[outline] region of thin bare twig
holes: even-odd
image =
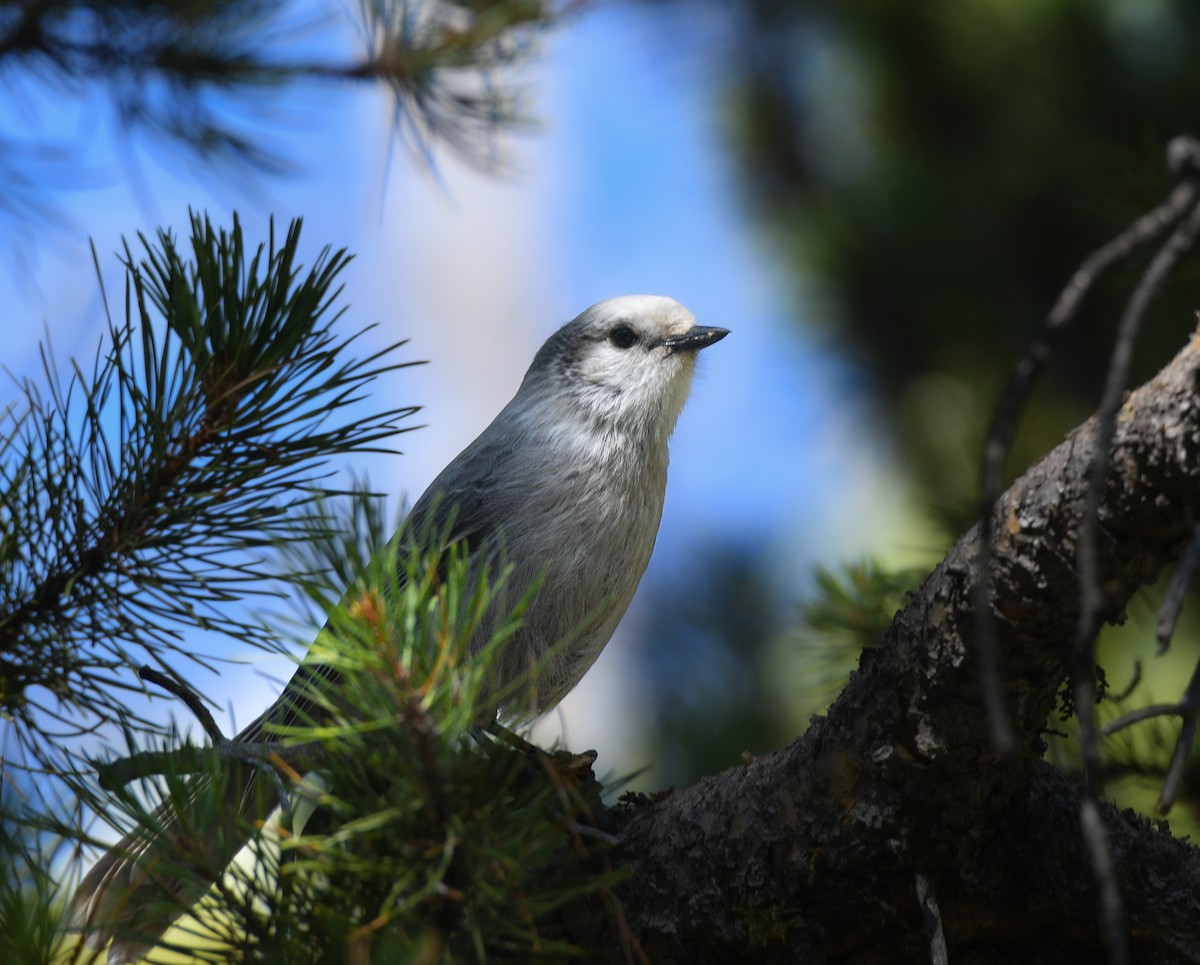
[[[1135,221],[1129,228],[1087,257],[1074,274],[1031,339],[995,409],[986,437],[980,480],[978,516],[981,533],[975,596],[976,636],[981,688],[997,751],[1011,753],[1015,738],[1001,692],[995,644],[994,618],[990,603],[991,540],[994,532],[992,514],[1002,486],[1004,465],[1020,418],[1035,384],[1048,361],[1058,335],[1073,321],[1084,298],[1100,277],[1117,267],[1179,220],[1196,201],[1197,189],[1191,177],[1200,165],[1200,144],[1190,137],[1177,137],[1168,144],[1168,166],[1179,177],[1188,179],[1175,187],[1164,202]]]
[[[1109,698],[1115,702],[1120,702],[1129,698],[1139,685],[1141,681],[1143,673],[1143,668],[1141,660],[1134,659],[1133,673],[1129,682],[1123,690],[1117,693],[1110,693]]]
[[[1095,798],[1085,794],[1081,801],[1080,818],[1085,848],[1093,867],[1093,873],[1099,889],[1102,918],[1109,960],[1112,965],[1127,965],[1129,960],[1126,931],[1124,925],[1123,903],[1099,805]]]
[[[1196,714],[1193,712],[1184,717],[1180,732],[1156,807],[1160,814],[1167,815],[1177,798],[1182,782],[1185,768],[1195,741],[1198,722]]]
[[[1157,654],[1161,655],[1167,652],[1182,609],[1187,590],[1200,563],[1200,524],[1194,530],[1192,540],[1178,566],[1173,574],[1159,609],[1156,637],[1158,643]]]
[[[1012,752],[1015,734],[1002,696],[991,604],[991,541],[994,535],[993,514],[1002,482],[1004,465],[1018,422],[1033,387],[1049,359],[1057,335],[1076,318],[1081,303],[1098,279],[1175,225],[1172,233],[1150,262],[1134,290],[1121,317],[1097,417],[1095,453],[1077,543],[1080,613],[1069,668],[1075,711],[1079,722],[1084,771],[1081,818],[1086,848],[1099,889],[1110,961],[1116,965],[1128,962],[1120,892],[1098,814],[1101,774],[1095,714],[1094,645],[1104,608],[1104,596],[1099,582],[1097,546],[1101,492],[1108,474],[1109,455],[1135,340],[1145,313],[1181,257],[1192,248],[1200,228],[1197,176],[1200,172],[1200,143],[1190,137],[1177,137],[1167,147],[1167,164],[1180,181],[1165,201],[1086,259],[1070,280],[1030,342],[996,408],[985,443],[979,498],[980,545],[975,592],[976,636],[980,681],[995,747],[1002,753]]]
[[[918,873],[915,877],[915,883],[918,900],[921,909],[930,943],[930,965],[950,965],[940,909],[932,885],[927,878]]]
[[[286,764],[290,769],[304,771],[317,765],[325,749],[320,742],[286,743],[281,741],[253,742],[222,740],[209,747],[185,745],[167,750],[138,752],[111,762],[96,765],[96,772],[101,788],[112,790],[139,779],[157,775],[195,773],[206,771],[214,755],[221,760],[254,765],[263,768],[273,763]]]
[[[1155,704],[1135,709],[1126,713],[1104,725],[1102,732],[1105,736],[1110,736],[1120,731],[1143,721],[1163,716],[1181,715],[1187,711],[1186,704],[1181,703]]]
[[[211,747],[203,748],[188,744],[172,749],[137,752],[115,761],[94,765],[101,788],[113,790],[136,780],[156,775],[194,773],[206,770],[214,755],[221,760],[250,764],[265,770],[271,765],[285,765],[290,768],[303,770],[315,766],[324,750],[320,742],[289,743],[282,741],[255,742],[226,738],[205,705],[200,695],[186,684],[149,666],[138,669],[141,678],[162,688],[185,703],[197,718],[212,743]],[[280,797],[286,804],[286,793],[280,782]],[[270,771],[278,781],[277,767],[270,767]]]
[[[1097,419],[1095,454],[1089,474],[1089,484],[1078,536],[1077,560],[1080,590],[1080,611],[1074,648],[1072,674],[1076,713],[1080,722],[1086,781],[1098,781],[1099,757],[1094,708],[1093,648],[1104,608],[1104,597],[1099,578],[1097,548],[1101,494],[1108,475],[1110,449],[1115,432],[1117,414],[1122,401],[1134,343],[1149,304],[1161,289],[1181,257],[1192,248],[1200,231],[1200,205],[1196,205],[1151,261],[1131,296],[1120,322]]]
[[[1079,582],[1080,610],[1070,664],[1070,676],[1084,769],[1081,815],[1085,843],[1100,892],[1110,963],[1124,965],[1128,960],[1121,896],[1099,816],[1099,800],[1103,782],[1095,708],[1094,649],[1105,605],[1098,560],[1099,508],[1109,469],[1110,451],[1116,429],[1117,415],[1123,399],[1134,344],[1147,310],[1182,256],[1193,248],[1200,229],[1200,205],[1194,205],[1150,262],[1131,295],[1120,321],[1096,421],[1094,455],[1079,529],[1076,557]],[[1195,196],[1195,165],[1187,165],[1187,180],[1181,187],[1190,187]],[[1176,165],[1186,153],[1179,139],[1171,143],[1178,156],[1171,159]],[[1193,140],[1190,147],[1200,151]]]
[[[197,692],[182,682],[149,666],[142,666],[139,670],[139,678],[160,687],[179,699],[191,710],[214,745],[219,745],[228,742],[212,715],[204,705],[203,700]]]
[[[1172,704],[1158,704],[1136,709],[1108,723],[1103,730],[1104,736],[1109,736],[1137,723],[1154,718],[1168,716],[1180,716],[1182,724],[1157,804],[1159,814],[1167,814],[1177,798],[1186,764],[1194,745],[1200,719],[1200,662],[1198,662],[1181,700]]]

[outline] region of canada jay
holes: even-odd
[[[529,719],[554,707],[579,681],[608,641],[631,600],[651,556],[662,513],[668,462],[668,441],[688,395],[698,350],[726,336],[727,329],[698,326],[692,313],[668,297],[637,295],[610,299],[594,305],[553,334],[538,351],[515,396],[478,438],[447,466],[415,504],[409,521],[481,553],[501,539],[511,572],[509,583],[518,593],[542,579],[515,632],[499,650],[489,687],[519,696],[504,709],[508,716]],[[80,884],[74,900],[74,921],[96,948],[112,939],[109,962],[127,962],[145,953],[180,912],[200,897],[210,883],[154,870],[153,854],[169,836],[134,831],[102,857]],[[243,741],[263,740],[264,728],[298,720],[308,707],[296,681],[315,671],[303,667],[277,702],[236,738]],[[492,628],[486,618],[470,640],[473,650],[490,640]],[[254,769],[247,768],[246,786],[256,780]],[[169,828],[170,815],[159,811]]]

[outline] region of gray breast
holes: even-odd
[[[499,658],[495,683],[500,688],[515,684],[518,696],[505,709],[510,717],[532,716],[550,709],[573,688],[605,646],[627,608],[649,561],[661,517],[666,474],[665,445],[661,459],[656,452],[637,451],[631,444],[608,448],[602,458],[594,450],[586,453],[556,450],[543,466],[547,474],[512,496],[525,499],[519,531],[506,534],[509,561],[514,567],[508,592],[496,607],[511,607],[540,574],[543,582],[525,612],[521,628],[505,644]]]

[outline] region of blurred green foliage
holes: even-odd
[[[748,0],[726,16],[719,103],[743,195],[792,293],[797,323],[817,328],[871,377],[875,415],[894,439],[895,484],[913,493],[912,512],[933,520],[946,547],[973,522],[984,434],[995,403],[1023,346],[1083,258],[1163,198],[1173,184],[1163,157],[1169,138],[1197,131],[1200,78],[1200,6],[1188,0],[923,0],[919,3],[843,0]],[[672,698],[666,741],[691,741],[675,755],[695,769],[668,771],[679,782],[730,764],[730,746],[775,746],[803,730],[807,715],[825,708],[917,579],[892,567],[886,547],[878,547],[879,562],[819,573],[797,620],[765,597],[751,627],[712,614],[702,634],[655,624],[655,636],[691,633],[720,672],[719,684],[707,688],[692,668],[660,685],[674,692],[693,685],[706,695],[702,727],[686,702]],[[1007,471],[1015,477],[1095,409],[1117,320],[1142,263],[1134,262],[1099,285],[1061,341],[1022,422]],[[1153,606],[1149,598],[1130,608],[1144,616],[1102,634],[1101,660],[1111,680],[1130,680],[1136,655],[1146,655],[1144,678],[1122,707],[1179,697],[1194,659],[1196,635],[1183,628],[1171,658],[1153,661]],[[677,611],[706,599],[708,609],[744,604],[744,584],[778,585],[775,561],[751,547],[714,547],[679,583]],[[1180,269],[1152,309],[1136,349],[1132,385],[1143,381],[1178,350],[1195,324],[1200,263],[1195,258]],[[1174,743],[1145,734],[1109,744],[1121,801],[1145,806],[1145,794],[1126,793],[1133,779],[1152,786]],[[681,0],[672,10],[691,17],[715,8],[708,0]],[[783,678],[791,693],[767,711]],[[1056,744],[1056,760],[1071,767],[1071,755]],[[1177,819],[1198,806],[1183,799]]]
[[[982,430],[1017,352],[1082,258],[1161,197],[1171,184],[1162,156],[1170,136],[1195,130],[1200,72],[1200,6],[1185,0],[1022,0],[965,4],[944,0],[905,4],[860,0],[753,0],[736,19],[725,113],[742,170],[741,184],[800,300],[796,317],[830,330],[875,381],[880,417],[890,420],[930,508],[953,537],[970,522]],[[1011,468],[1017,472],[1093,409],[1109,354],[1110,335],[1128,288],[1129,274],[1101,287],[1062,346],[1035,406],[1028,412]],[[1195,267],[1164,296],[1141,341],[1133,379],[1140,381],[1170,357],[1193,325]]]

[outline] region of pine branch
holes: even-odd
[[[268,557],[279,541],[310,538],[313,524],[298,530],[292,509],[324,494],[329,458],[378,449],[416,409],[398,406],[377,414],[361,405],[373,381],[408,364],[393,361],[398,344],[358,359],[350,356],[361,334],[339,335],[336,280],[348,260],[345,252],[322,251],[309,271],[296,264],[301,225],[294,221],[283,240],[248,250],[238,221],[228,233],[193,215],[188,261],[169,232],[142,242],[141,260],[126,246],[125,318],[118,324],[109,315],[109,342],[88,371],[77,364],[64,384],[50,354],[43,351],[45,390],[26,380],[22,408],[9,408],[0,455],[0,708],[36,734],[35,709],[58,714],[79,731],[103,721],[131,720],[120,690],[139,687],[117,676],[126,668],[181,653],[185,627],[211,628],[263,647],[280,645],[228,611],[227,604],[248,594],[279,593]],[[51,693],[52,703],[37,700],[38,687]]]
[[[527,122],[505,74],[531,56],[537,42],[579,3],[538,0],[360,0],[355,16],[362,53],[337,63],[323,60],[308,51],[310,35],[336,27],[343,11],[334,8],[298,17],[294,11],[263,0],[199,0],[185,4],[140,4],[47,0],[0,3],[0,63],[16,66],[69,92],[98,87],[107,92],[124,126],[182,146],[208,163],[223,162],[242,169],[282,170],[289,164],[262,133],[269,95],[283,86],[307,82],[380,85],[392,95],[393,135],[427,161],[438,142],[472,163],[495,164],[495,135]],[[237,126],[220,107],[217,97],[238,97],[260,123]],[[0,199],[13,213],[35,212],[38,203],[24,196]]]

